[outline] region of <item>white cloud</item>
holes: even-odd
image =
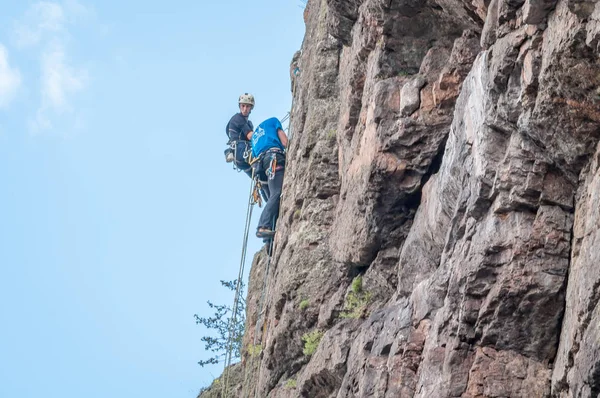
[[[14,33],[17,46],[21,48],[34,46],[40,43],[44,38],[64,31],[65,19],[65,14],[62,6],[57,3],[43,1],[35,4],[30,7],[25,14],[24,18],[16,23]]]
[[[88,21],[95,18],[96,14],[94,8],[90,6],[86,6],[82,4],[76,0],[64,0],[63,4],[65,12],[67,15],[70,21]]]
[[[21,19],[15,23],[14,36],[17,47],[24,49],[29,48],[39,52],[40,66],[40,102],[36,112],[29,122],[32,133],[53,128],[54,122],[60,122],[57,116],[68,114],[76,120],[78,116],[72,104],[74,95],[85,89],[88,79],[87,69],[75,65],[67,52],[68,44],[78,37],[71,35],[70,29],[75,25],[86,26],[89,21],[95,19],[95,13],[93,9],[85,6],[77,0],[65,0],[61,1],[41,1],[34,4],[29,8]]]
[[[8,62],[8,53],[5,47],[0,43],[0,108],[6,107],[13,99],[21,83],[21,79],[20,72],[16,69],[11,68]]]
[[[69,109],[68,96],[84,89],[87,81],[87,70],[80,68],[74,68],[67,63],[64,48],[59,44],[55,44],[44,52],[42,56],[41,72],[42,76],[41,82],[42,103],[43,107],[49,107],[56,111],[63,111]]]
[[[59,43],[55,43],[48,47],[42,55],[41,68],[41,103],[34,118],[29,121],[30,130],[35,133],[53,128],[53,116],[59,115],[65,113],[74,113],[74,110],[69,100],[73,95],[86,88],[88,77],[87,69],[72,67],[67,61],[67,57],[63,47]],[[75,114],[75,125],[79,115]]]

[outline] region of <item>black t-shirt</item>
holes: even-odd
[[[237,113],[231,118],[226,127],[226,133],[231,141],[236,141],[243,140],[247,141],[247,137],[246,134],[250,131],[254,131],[252,122],[242,115],[241,113]]]

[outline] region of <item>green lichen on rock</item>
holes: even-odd
[[[324,334],[325,333],[319,330],[314,330],[314,331],[306,333],[301,337],[304,342],[304,346],[303,353],[305,356],[309,356],[313,355],[317,348]]]

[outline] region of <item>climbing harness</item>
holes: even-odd
[[[239,171],[245,171],[249,169],[251,156],[251,147],[249,141],[241,140],[231,140],[226,144],[230,146],[224,151],[226,162],[233,163],[234,170]]]
[[[248,169],[247,165],[251,166],[254,163],[250,141],[242,139],[231,139],[225,144],[229,146],[224,152],[225,159],[227,163],[232,163],[235,171],[247,171]],[[282,125],[290,119],[290,112],[287,112],[285,116],[280,121]],[[289,134],[290,127],[288,121],[288,126],[283,130]]]

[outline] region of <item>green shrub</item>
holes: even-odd
[[[311,356],[316,350],[324,334],[324,332],[318,330],[314,330],[314,331],[306,333],[302,336],[302,340],[304,341],[304,345],[303,354],[307,356]]]
[[[351,290],[356,294],[358,294],[362,292],[362,286],[363,280],[362,276],[356,276],[358,277],[354,278],[351,284]]]
[[[285,385],[285,388],[290,388],[288,389],[296,388],[297,384],[296,380],[294,379],[288,379]]]
[[[309,305],[309,300],[307,299],[303,299],[299,304],[299,309],[301,310],[305,310]]]
[[[365,314],[367,306],[371,300],[372,294],[363,290],[362,281],[363,283],[362,276],[357,276],[352,282],[350,291],[346,297],[343,311],[339,314],[341,318],[350,318],[355,319],[363,317]]]
[[[242,340],[244,334],[245,318],[245,305],[244,284],[240,282],[240,293],[238,306],[233,306],[237,309],[234,317],[230,316],[233,312],[233,308],[228,305],[218,305],[208,301],[209,308],[215,310],[214,316],[208,317],[201,317],[197,314],[194,315],[196,324],[204,326],[207,330],[213,331],[207,336],[201,337],[201,341],[205,343],[205,352],[213,352],[213,356],[205,360],[201,360],[197,363],[202,366],[221,363],[225,358],[230,348],[232,348],[232,358],[237,359],[241,358]],[[233,292],[236,292],[238,280],[227,281],[221,280],[221,285],[227,288]],[[230,337],[234,346],[230,347]]]

